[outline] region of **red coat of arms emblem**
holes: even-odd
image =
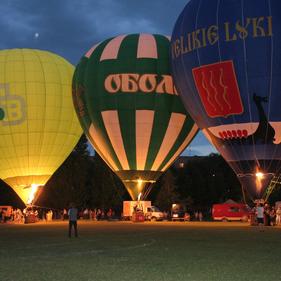
[[[235,72],[234,67],[232,61],[223,61],[225,62],[220,62],[195,68],[192,70],[195,83],[203,105],[208,116],[213,118],[218,117],[226,117],[230,115],[235,115],[243,113],[243,107],[238,86]]]

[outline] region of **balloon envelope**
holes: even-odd
[[[281,100],[281,58],[280,54],[281,44],[281,2],[273,0],[259,0],[235,1],[231,0],[217,1],[203,0],[199,1],[191,0],[186,6],[179,17],[174,28],[171,45],[171,55],[173,76],[186,108],[201,129],[237,174],[241,183],[248,191],[253,198],[260,198],[274,175],[280,173],[281,163],[281,112],[280,108]]]
[[[169,167],[176,158],[186,147],[196,134],[198,129],[185,110],[174,87],[170,72],[169,59],[169,39],[160,35],[138,34],[124,35],[109,39],[91,48],[81,60],[76,69],[73,81],[73,100],[81,124],[85,133],[95,149],[108,165],[122,180],[132,198],[136,199],[146,186],[156,181],[159,176]]]
[[[49,52],[29,49],[0,50],[0,177],[15,190],[24,203],[29,203],[38,187],[44,185],[73,149],[82,132],[73,107],[71,95],[71,81],[74,69],[72,65],[62,58]]]

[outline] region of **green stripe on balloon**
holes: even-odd
[[[154,121],[153,126],[150,145],[149,144],[149,149],[146,163],[145,168],[146,170],[150,170],[158,153],[168,127],[169,121],[171,116],[170,112],[166,112],[162,110],[160,110],[156,108],[155,111]]]
[[[137,51],[139,35],[137,34],[132,34],[127,36],[123,39],[123,40],[120,46],[119,52],[118,53],[117,60],[122,61],[122,64],[120,64],[121,68],[122,66],[126,67],[129,66],[129,67],[132,71],[132,63],[131,59],[136,60],[137,55]]]
[[[107,145],[108,152],[111,156],[118,169],[123,169],[114,150],[109,138],[105,127],[103,121],[101,113],[103,111],[116,109],[116,104],[117,102],[116,97],[109,96],[107,97],[104,96],[104,80],[105,72],[101,65],[108,62],[107,60],[100,62],[100,58],[104,49],[108,43],[112,39],[108,39],[99,45],[92,54],[88,60],[87,69],[85,76],[84,81],[87,91],[86,99],[86,103],[88,106],[88,110],[90,118],[95,126],[100,129],[100,134],[105,141]],[[95,72],[91,71],[93,69],[99,70]]]
[[[136,170],[137,169],[136,164],[136,142],[135,135],[136,127],[135,108],[132,107],[130,110],[123,110],[119,111],[119,121],[120,121],[122,137],[127,158],[129,163],[130,169]],[[122,126],[122,124],[126,124],[126,126]]]
[[[129,163],[130,169],[136,169],[136,142],[135,135],[131,134],[136,131],[135,117],[137,93],[133,94],[124,93],[120,93],[118,96],[118,105],[119,119],[120,123],[123,142],[126,155]],[[132,62],[136,61],[137,50],[139,35],[137,34],[131,34],[133,35],[126,36],[122,42],[118,53],[117,60],[113,62],[115,67],[114,68],[114,73],[128,73],[132,72]],[[140,73],[137,71],[138,67],[136,65],[136,69],[135,73]],[[122,124],[126,124],[126,126],[122,126]],[[122,63],[119,62],[122,61]]]
[[[157,42],[157,47],[158,59],[157,68],[162,70],[160,71],[162,72],[163,70],[163,73],[170,73],[169,56],[169,48],[166,47],[170,45],[170,41],[165,37],[158,35],[154,35],[155,38]],[[158,71],[157,72],[158,74]]]
[[[119,162],[108,138],[103,123],[100,112],[101,111],[97,112],[98,118],[91,119],[92,107],[93,103],[98,106],[99,102],[96,96],[91,98],[91,92],[89,92],[87,84],[93,80],[90,79],[86,80],[86,73],[88,73],[95,78],[95,73],[89,72],[88,69],[90,61],[94,59],[98,60],[106,44],[110,39],[105,42],[99,46],[99,52],[95,51],[89,59],[85,57],[82,58],[76,69],[73,80],[75,85],[73,86],[76,91],[79,91],[79,86],[84,88],[85,90],[83,97],[81,101],[83,104],[85,112],[84,116],[79,118],[81,125],[88,137],[94,144],[95,142],[90,134],[89,129],[92,122],[91,120],[96,120],[93,123],[94,126],[99,129],[99,132],[102,131],[101,135],[103,135],[107,140],[106,145],[107,143],[107,149],[114,162],[119,169],[121,169],[121,166]],[[74,105],[76,109],[76,112],[79,111],[77,103],[75,98],[74,101]],[[84,82],[87,81],[87,83]]]
[[[89,115],[86,103],[85,102],[85,93],[82,91],[85,89],[84,80],[84,76],[87,66],[88,59],[84,58],[82,58],[75,70],[73,77],[73,86],[72,84],[73,93],[72,93],[75,98],[73,98],[74,108],[75,106],[76,111],[79,115],[79,119],[81,126],[82,127],[84,131],[88,131],[91,124],[91,120],[89,119]],[[83,111],[85,112],[81,112],[82,109],[79,106],[77,101],[78,97],[80,101],[80,106],[83,106]]]

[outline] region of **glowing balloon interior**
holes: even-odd
[[[38,187],[44,185],[73,149],[82,133],[73,107],[71,95],[71,81],[74,67],[62,58],[49,52],[29,49],[12,49],[0,51],[0,177],[15,190],[24,203],[32,203],[31,199]]]
[[[280,174],[281,164],[281,112],[280,108],[281,100],[281,58],[280,54],[281,44],[281,2],[273,0],[222,1],[216,0],[191,0],[186,6],[176,22],[171,42],[171,55],[173,76],[177,87],[181,94],[185,107],[199,126],[236,173],[241,183],[253,198],[260,198],[274,175]]]
[[[131,35],[124,35],[109,39],[92,47],[81,60],[76,69],[73,81],[73,100],[81,124],[85,133],[95,149],[113,171],[120,177],[134,201],[147,185],[155,182],[158,178],[173,162],[191,141],[197,132],[198,128],[186,112],[179,98],[170,73],[169,58],[169,39],[164,36],[147,34],[133,34]]]

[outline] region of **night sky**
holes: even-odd
[[[74,0],[50,0],[46,1],[30,0],[2,0],[0,12],[0,26],[1,34],[0,49],[21,48],[34,48],[46,50],[59,54],[75,65],[86,51],[95,44],[106,39],[117,35],[131,33],[149,33],[171,35],[175,21],[187,2],[189,0]],[[199,134],[184,153],[186,155],[205,155],[215,151],[215,150],[200,132]]]

